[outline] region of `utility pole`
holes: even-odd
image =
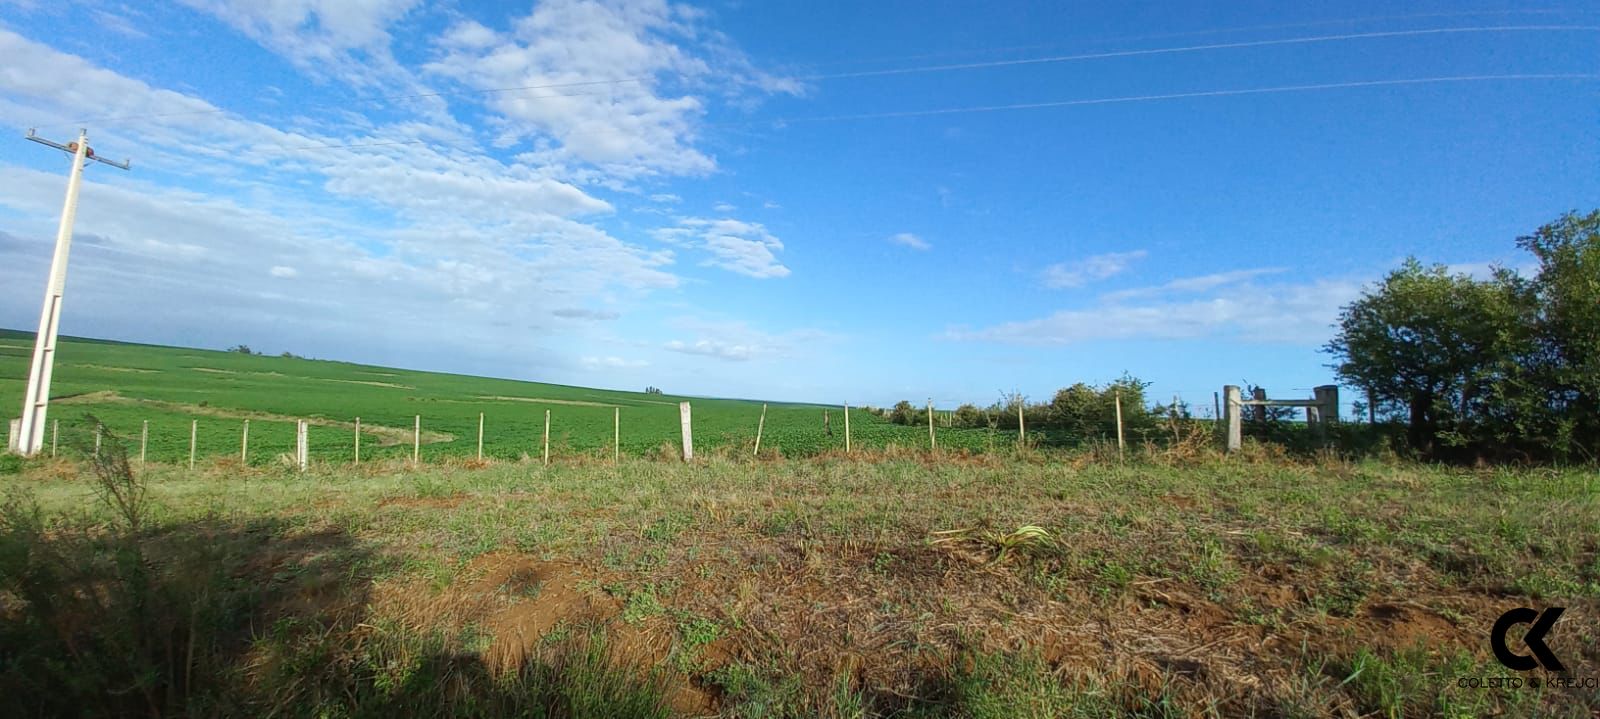
[[[50,384],[56,351],[59,320],[74,219],[85,160],[89,159],[124,170],[131,169],[128,161],[116,162],[97,157],[89,146],[86,130],[81,130],[78,140],[64,145],[36,136],[30,128],[26,139],[69,153],[73,158],[69,176],[64,207],[61,216],[30,369],[18,431],[13,433],[11,450],[25,456],[32,456],[41,449],[45,430]]]

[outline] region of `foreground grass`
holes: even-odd
[[[1175,467],[1150,459],[1118,466],[1075,456],[976,458],[905,456],[752,463],[713,458],[694,466],[650,461],[543,466],[317,468],[305,475],[220,464],[199,472],[151,467],[148,519],[137,532],[125,529],[72,464],[31,463],[0,479],[11,493],[0,551],[0,622],[9,645],[37,648],[1,654],[0,693],[22,697],[37,714],[82,695],[106,713],[357,715],[432,712],[449,715],[648,716],[1378,716],[1587,715],[1600,706],[1595,688],[1463,688],[1460,679],[1508,676],[1488,652],[1488,627],[1511,606],[1568,607],[1549,643],[1575,678],[1600,675],[1600,476],[1581,470],[1470,471],[1374,464],[1297,464],[1194,459]],[[48,687],[11,670],[26,667],[66,679]]]

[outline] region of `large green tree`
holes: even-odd
[[[1540,269],[1527,287],[1533,306],[1531,346],[1515,367],[1518,383],[1511,398],[1520,417],[1539,417],[1543,411],[1542,431],[1558,454],[1574,454],[1592,460],[1600,454],[1600,209],[1583,216],[1572,212],[1518,240],[1518,246],[1536,256]]]
[[[1538,272],[1529,278],[1502,268],[1485,281],[1410,260],[1342,310],[1337,335],[1325,348],[1336,358],[1335,368],[1343,381],[1370,390],[1380,402],[1405,408],[1409,414],[1409,438],[1414,448],[1430,455],[1440,440],[1484,453],[1534,458],[1595,460],[1600,454],[1600,210],[1584,215],[1570,213],[1516,241],[1538,261]]]
[[[1439,266],[1426,267],[1411,258],[1342,311],[1336,336],[1324,348],[1338,360],[1334,367],[1343,381],[1367,390],[1380,402],[1402,405],[1409,411],[1408,437],[1413,447],[1425,453],[1432,453],[1442,428],[1456,432],[1480,405],[1503,349],[1514,340],[1501,331],[1515,324],[1517,287],[1511,274],[1502,272],[1494,281],[1482,282]]]

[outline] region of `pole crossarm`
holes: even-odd
[[[70,154],[76,154],[75,143],[61,144],[36,135],[34,129],[30,128],[24,138],[57,149]],[[85,159],[91,160],[124,170],[131,170],[131,159],[120,162],[105,159],[95,155],[91,147],[86,153]]]

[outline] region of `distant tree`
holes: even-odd
[[[889,417],[890,421],[897,424],[908,425],[917,423],[916,410],[909,401],[902,400],[896,403],[890,412]]]
[[[242,344],[230,348],[226,351],[233,353],[237,353],[247,355],[255,354],[249,346]]]
[[[648,395],[661,395],[665,393],[659,388],[652,386],[647,386],[644,392]]]

